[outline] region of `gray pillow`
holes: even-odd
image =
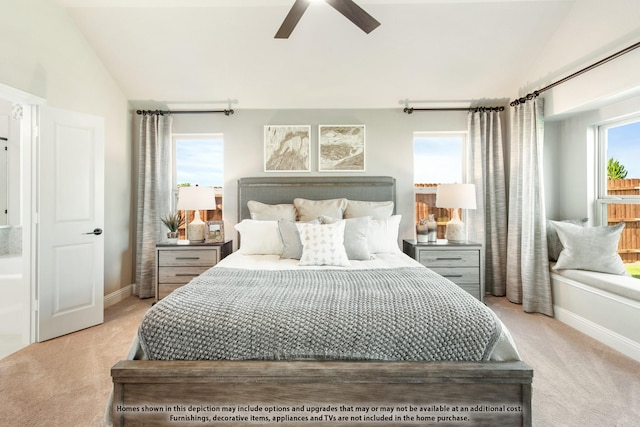
[[[294,221],[280,219],[282,220],[278,220],[278,227],[283,244],[283,251],[280,258],[291,259],[301,259],[303,248],[300,238],[299,232]],[[320,224],[319,218],[308,222],[315,224]]]
[[[594,227],[582,227],[574,224],[552,221],[556,229],[563,248],[553,269],[557,270],[564,269],[577,269],[622,275],[626,274],[625,266],[617,252],[619,239],[625,224],[621,223],[614,226]]]
[[[295,198],[293,202],[297,213],[297,220],[302,221],[309,221],[322,216],[328,216],[334,218],[343,218],[344,212],[347,205],[347,199],[343,198],[338,199],[314,200],[299,198]]]
[[[547,247],[548,249],[548,257],[550,261],[557,261],[560,254],[563,248],[562,244],[559,238],[555,227],[553,223],[558,221],[547,220],[546,223]],[[573,219],[560,221],[564,223],[569,223],[581,226],[585,226],[588,221],[588,218],[584,218],[580,219]]]
[[[276,221],[282,219],[294,221],[296,218],[296,211],[293,204],[280,204],[270,205],[251,200],[247,202],[247,206],[250,212],[251,219],[256,220],[272,220]]]
[[[344,212],[344,218],[351,218],[369,216],[375,219],[390,217],[394,211],[394,202],[392,201],[379,202],[365,201],[348,200],[346,208]]]
[[[344,246],[349,260],[367,260],[371,259],[371,255],[368,243],[368,239],[371,217],[359,217],[353,218],[345,219],[344,242]],[[321,216],[322,224],[331,224],[341,220],[340,218],[334,218],[326,216]]]

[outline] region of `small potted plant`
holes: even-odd
[[[169,230],[167,234],[167,238],[169,243],[173,243],[177,242],[179,235],[178,231],[180,226],[184,224],[184,218],[181,211],[176,211],[178,212],[168,214],[164,217],[160,218],[163,223]]]

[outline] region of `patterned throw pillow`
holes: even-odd
[[[350,265],[344,245],[344,237],[345,221],[341,220],[331,224],[296,223],[300,236],[303,249],[299,264],[302,265],[317,265],[348,266]]]

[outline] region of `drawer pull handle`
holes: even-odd
[[[464,276],[462,275],[443,275],[443,277],[448,278],[460,278]]]
[[[441,261],[446,260],[462,260],[462,257],[438,257],[435,259]]]
[[[201,258],[199,257],[177,257],[174,259],[179,260],[198,260]]]
[[[174,275],[177,277],[195,277],[199,276],[199,274],[189,273],[178,273]]]

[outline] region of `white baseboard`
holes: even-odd
[[[640,344],[587,319],[559,306],[554,305],[555,318],[597,340],[640,362]]]
[[[133,285],[129,285],[109,294],[104,297],[104,308],[109,307],[119,302],[132,295]]]

